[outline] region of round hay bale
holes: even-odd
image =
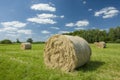
[[[94,42],[95,45],[99,44],[97,43],[99,42]]]
[[[99,42],[94,42],[94,43],[98,48],[99,46]]]
[[[100,42],[99,43],[99,48],[106,48],[106,43],[102,41]]]
[[[32,45],[31,47],[31,43],[21,43],[21,49],[26,50],[31,49]]]
[[[106,43],[103,41],[99,42],[94,42],[95,45],[99,48],[106,48]]]
[[[61,69],[63,71],[68,71],[66,72],[72,71],[77,68],[85,64],[90,60],[91,50],[91,49],[88,43],[83,38],[76,36],[60,35],[55,35],[51,37],[46,43],[44,51],[44,61],[46,65],[47,66],[54,69],[56,68],[57,69]]]

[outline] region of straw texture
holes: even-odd
[[[31,49],[32,48],[31,43],[21,43],[21,49],[26,50]]]
[[[63,71],[68,71],[66,72],[72,71],[77,68],[87,63],[90,59],[91,53],[91,49],[89,45],[83,38],[76,36],[60,35],[55,35],[51,37],[46,43],[44,53],[44,61],[46,65],[47,66],[54,69],[56,68],[57,69],[61,69]]]

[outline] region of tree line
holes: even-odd
[[[21,43],[21,42],[17,37],[16,42],[12,42],[12,41],[8,39],[3,39],[5,40],[0,41],[1,44],[8,44],[17,43]],[[26,41],[26,42],[33,43],[33,42],[32,38],[28,38]]]
[[[114,43],[120,43],[120,26],[119,26],[115,28],[110,28],[108,31],[104,30],[96,29],[82,30],[78,30],[73,32],[67,33],[62,34],[64,35],[70,35],[83,37],[85,39],[90,43],[92,43],[102,41]],[[7,39],[0,41],[1,44],[10,44],[14,42],[10,41],[12,40]],[[31,38],[29,38],[25,41],[28,42],[36,44],[41,43],[45,43],[40,41],[36,42],[33,42],[33,39]],[[16,39],[16,42],[13,43],[16,43],[20,43],[22,42],[18,39]]]
[[[0,44],[7,44],[18,43],[22,43],[17,37],[16,41],[12,42],[11,40],[7,39],[2,40],[1,39]],[[40,41],[35,41],[34,43],[32,38],[28,38],[25,42],[33,43],[34,44],[42,44],[46,42]]]
[[[105,30],[95,29],[83,30],[79,30],[72,32],[68,33],[64,33],[64,35],[70,35],[83,37],[85,39],[90,43],[92,43],[102,41],[114,43],[120,43],[120,26],[117,26],[119,27],[111,28],[107,31]]]

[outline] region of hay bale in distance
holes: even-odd
[[[94,44],[99,48],[106,48],[106,43],[103,41],[99,42],[95,42]]]
[[[88,43],[83,38],[76,36],[60,35],[55,35],[51,37],[46,43],[44,51],[44,60],[45,64],[47,67],[55,69],[55,68],[58,69],[62,69],[60,70],[68,72],[72,71],[77,68],[87,63],[90,59],[91,53],[91,49]]]
[[[21,49],[26,50],[31,49],[32,48],[31,43],[21,43]]]

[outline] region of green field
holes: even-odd
[[[44,44],[33,44],[32,46],[32,50],[21,50],[20,48],[20,44],[16,44],[6,45],[0,44],[0,80],[120,80],[120,44],[107,44],[107,48],[103,49],[96,48],[93,44],[90,45],[92,49],[92,52],[91,61],[86,65],[73,72],[69,73],[65,73],[58,70],[47,69],[44,64],[43,60],[43,56]]]

